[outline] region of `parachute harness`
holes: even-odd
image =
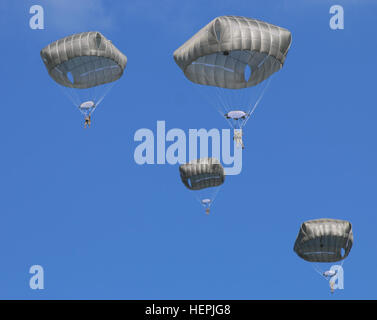
[[[242,147],[243,150],[244,148],[244,146],[242,138],[243,134],[242,129],[235,129],[234,132],[234,141],[236,142],[236,146],[238,147]]]

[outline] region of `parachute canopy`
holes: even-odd
[[[174,52],[174,59],[189,80],[199,84],[231,89],[239,89],[254,86],[265,80],[271,75],[282,68],[291,43],[291,33],[286,29],[261,21],[249,18],[232,16],[217,17]]]
[[[68,88],[86,89],[115,81],[121,77],[127,64],[127,57],[122,53],[108,40],[99,32],[84,32],[65,37],[50,44],[40,51],[41,56],[50,76],[58,83]]]
[[[302,224],[294,246],[294,251],[303,259],[310,262],[336,262],[345,259],[348,255],[351,249],[353,242],[353,236],[351,223],[343,220],[328,219],[309,220]]]
[[[233,110],[228,112],[224,115],[227,119],[238,120],[245,120],[248,115],[249,114],[245,112],[240,110]]]
[[[179,167],[181,179],[184,184],[188,189],[193,190],[199,190],[212,187],[216,187],[222,185],[225,179],[224,168],[218,160],[214,158],[201,158],[182,165]]]
[[[79,107],[81,109],[85,110],[90,109],[94,107],[95,107],[95,103],[92,101],[86,101],[82,103]]]
[[[86,101],[80,104],[79,109],[82,114],[86,117],[88,117],[93,111],[96,107],[96,103],[95,105],[94,101],[88,100],[90,101]]]

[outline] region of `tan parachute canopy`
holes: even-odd
[[[336,262],[345,259],[348,255],[351,249],[353,242],[353,236],[351,223],[343,220],[324,219],[306,221],[302,224],[294,246],[294,251],[303,259],[310,262]],[[344,251],[342,254],[342,248]]]
[[[244,17],[230,16],[221,16],[212,21],[174,52],[174,59],[184,73],[187,78],[195,83],[232,89],[239,89],[254,86],[265,80],[271,75],[282,68],[291,43],[291,33],[286,29],[261,21]],[[250,67],[251,71],[250,79],[245,79],[245,69]]]
[[[188,189],[193,190],[200,190],[205,188],[214,187],[220,186],[224,182],[225,178],[224,168],[218,160],[214,158],[201,158],[203,159],[193,160],[186,164],[181,165],[179,169],[182,182],[183,182]]]
[[[41,56],[50,75],[55,81],[64,86],[72,88],[84,89],[115,81],[121,77],[126,66],[127,62],[126,56],[122,53],[108,40],[99,32],[84,32],[65,37],[50,44],[40,51]]]

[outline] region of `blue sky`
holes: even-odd
[[[377,42],[375,38],[377,5],[374,1],[280,0],[246,1],[172,0],[102,1],[98,0],[30,1],[7,1],[0,3],[2,111],[0,118],[0,298],[31,299],[375,299],[377,289],[377,205],[376,92],[375,85]],[[228,177],[217,198],[210,216],[204,215],[201,207],[180,181],[178,165],[137,165],[133,158],[135,146],[134,133],[140,128],[156,129],[156,120],[165,120],[167,128],[196,129],[227,128],[227,124],[197,93],[173,60],[173,51],[215,17],[222,15],[238,15],[260,19],[289,29],[293,35],[293,42],[284,67],[274,76],[267,93],[245,129],[246,148],[243,154],[243,170],[241,175]],[[95,113],[90,130],[83,130],[81,115],[48,75],[39,54],[40,50],[49,43],[70,34],[90,30],[100,31],[128,56],[128,64],[124,74]],[[304,261],[293,252],[293,245],[302,221],[324,217],[346,219],[353,223],[354,245],[345,264],[345,289],[330,295],[327,283]],[[332,31],[329,27],[329,7],[334,4],[342,4],[345,11],[345,30]],[[30,265],[43,265],[45,273],[45,290],[31,290],[28,286]],[[29,29],[29,7],[35,4],[43,5],[45,12],[45,30]]]

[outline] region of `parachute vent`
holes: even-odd
[[[67,72],[67,74],[66,74],[69,81],[73,84],[74,84],[74,78],[72,73],[71,72]]]
[[[252,73],[252,71],[250,65],[246,64],[244,71],[244,74],[245,82],[248,82],[250,80]]]

